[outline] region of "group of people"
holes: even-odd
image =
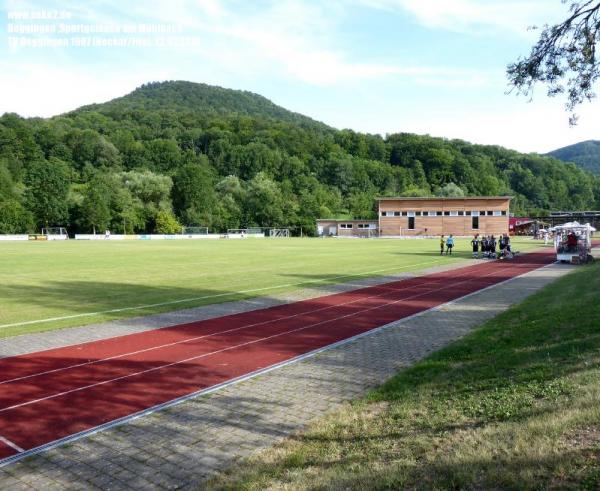
[[[493,235],[480,237],[478,233],[471,241],[472,249],[474,258],[503,259],[510,259],[514,255],[511,249],[509,234],[502,234],[498,239]],[[449,235],[446,239],[445,235],[440,235],[440,255],[452,255],[452,251],[454,246],[454,239],[453,235]]]
[[[513,257],[513,253],[511,249],[509,234],[502,234],[498,239],[493,235],[481,237],[477,234],[471,241],[472,249],[474,258],[479,258],[481,253],[483,258],[494,259],[511,258]],[[498,247],[499,252],[496,251]]]

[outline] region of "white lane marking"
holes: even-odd
[[[382,308],[429,294],[455,287],[460,284],[466,283],[471,280],[467,280],[444,287],[433,290],[381,305],[365,309],[331,319],[307,325],[300,328],[293,329],[258,339],[242,343],[217,350],[170,363],[107,380],[65,391],[48,396],[2,408],[0,409],[0,413],[34,404],[73,393],[104,385],[110,383],[141,375],[203,358],[235,349],[254,344],[281,336],[302,331],[324,324],[337,321]],[[513,268],[503,268],[481,277],[487,277]]]
[[[424,315],[429,312],[436,311],[448,304],[453,304],[494,288],[508,284],[526,274],[555,265],[557,263],[551,263],[484,288],[435,307],[416,313],[404,318],[325,346],[284,361],[254,371],[226,381],[171,400],[88,429],[41,445],[4,459],[0,459],[0,468],[29,457],[60,446],[64,444],[71,443],[118,426],[128,423],[168,408],[174,407],[189,400],[216,392],[223,389],[305,360],[321,353],[326,352],[391,328],[397,327],[399,323],[403,323]]]
[[[0,381],[1,385],[67,370],[100,363],[142,353],[186,343],[197,341],[201,339],[264,325],[271,323],[294,318],[309,313],[311,314],[351,304],[370,299],[382,297],[389,291],[400,292],[407,289],[416,289],[431,285],[438,284],[444,278],[437,278],[437,281],[424,282],[419,285],[408,285],[403,288],[393,288],[382,285],[377,285],[362,287],[367,289],[382,288],[386,290],[384,293],[361,298],[351,301],[307,311],[300,312],[292,315],[278,317],[278,318],[251,324],[247,324],[239,327],[225,330],[164,344],[100,359],[71,365],[2,381]],[[463,274],[453,276],[453,278],[459,278],[472,273],[468,271]],[[433,273],[432,276],[444,274],[445,272]],[[218,319],[218,318],[206,320],[208,321]],[[407,280],[397,280],[403,282]]]
[[[309,284],[329,281],[343,278],[347,278],[364,275],[368,275],[388,271],[395,271],[410,268],[416,268],[427,265],[432,265],[442,262],[446,262],[446,260],[438,260],[399,267],[394,267],[357,273],[343,275],[322,279],[308,280],[297,283],[292,283],[276,285],[267,287],[215,294],[176,300],[172,301],[128,307],[92,312],[76,314],[65,316],[26,321],[0,325],[0,329],[30,325],[92,316],[113,313],[171,305],[209,299],[263,291],[299,286]]]
[[[25,450],[13,442],[6,438],[0,435],[0,442],[4,443],[8,446],[20,453],[24,452]]]

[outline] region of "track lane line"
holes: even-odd
[[[133,351],[113,356],[87,362],[76,364],[5,380],[0,382],[0,386],[3,385],[76,368],[93,365],[129,356],[169,347],[197,341],[214,336],[230,333],[261,326],[280,321],[296,318],[303,315],[316,313],[338,308],[371,299],[384,297],[388,292],[399,292],[410,289],[427,287],[425,286],[438,284],[446,278],[440,278],[433,278],[433,281],[425,282],[418,285],[403,285],[403,288],[386,287],[385,284],[368,287],[361,287],[361,289],[332,295],[333,296],[355,293],[365,290],[381,288],[387,290],[381,294],[363,297],[347,302],[341,303],[286,316],[279,317],[265,321],[245,325],[234,328],[194,337],[189,338],[182,340]],[[460,278],[474,273],[470,270],[463,274],[453,275],[452,278]],[[415,278],[411,278],[406,280],[400,280],[397,282],[391,282],[387,284],[407,282]],[[442,275],[449,272],[442,272],[440,273],[433,273],[433,275]],[[3,360],[9,360],[14,357],[10,357]],[[472,267],[467,267],[464,269],[469,269]],[[297,303],[305,302],[304,300]],[[209,321],[213,319],[206,319]]]
[[[25,452],[25,450],[10,440],[0,435],[0,442],[1,442],[15,450],[19,453]]]
[[[501,285],[510,283],[524,274],[552,266],[554,262],[537,265],[530,264],[530,268],[509,278],[476,290],[447,302],[425,309],[389,323],[338,341],[328,345],[322,346],[293,357],[210,386],[150,407],[77,432],[30,448],[22,453],[0,459],[0,468],[25,458],[59,446],[68,443],[74,442],[108,429],[125,424],[145,416],[177,405],[200,396],[210,394],[222,389],[304,360],[312,357],[320,353],[328,351],[381,331],[397,326],[399,321],[405,321],[419,317],[430,311],[435,311],[448,304],[452,304],[462,299],[468,298],[479,293]]]
[[[467,283],[467,281],[463,281],[444,287],[421,293],[398,300],[393,301],[380,305],[337,317],[298,328],[278,333],[255,340],[242,343],[199,355],[176,361],[171,363],[132,373],[111,379],[57,393],[49,396],[6,407],[0,409],[0,413],[27,406],[73,393],[78,392],[144,374],[203,358],[234,349],[239,348],[289,334],[302,331],[325,324],[345,319],[400,303],[408,300],[412,300],[436,292],[456,288],[456,285]],[[508,270],[514,270],[514,267],[509,267],[496,270],[486,275],[482,275],[481,278],[486,278]]]

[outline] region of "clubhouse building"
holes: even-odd
[[[509,216],[510,196],[491,196],[490,197],[430,198],[408,197],[391,197],[377,198],[378,219],[374,220],[317,220],[317,230],[319,235],[366,237],[378,236],[385,237],[427,237],[443,235],[470,236],[476,234],[497,236],[509,232]]]

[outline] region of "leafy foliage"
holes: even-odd
[[[600,75],[600,67],[596,52],[596,44],[600,36],[600,2],[596,0],[586,0],[570,2],[570,14],[563,22],[551,26],[547,25],[543,26],[539,39],[530,52],[529,56],[509,65],[507,71],[510,84],[520,92],[529,95],[537,83],[547,84],[549,96],[566,93],[567,97],[567,109],[571,111],[585,100],[590,100],[595,97],[594,86]],[[573,114],[570,119],[571,124],[575,124],[578,118]]]
[[[156,227],[155,232],[159,234],[174,234],[181,233],[182,228],[180,224],[172,213],[168,211],[161,211],[157,213],[156,222]]]
[[[67,226],[73,232],[107,227],[116,232],[155,231],[159,213],[172,213],[182,225],[207,226],[216,231],[255,225],[265,226],[300,227],[309,232],[314,231],[315,218],[369,218],[375,216],[374,201],[375,196],[412,195],[513,195],[513,212],[537,214],[553,209],[600,208],[600,179],[571,164],[533,154],[527,155],[495,146],[472,145],[466,142],[402,133],[383,137],[335,129],[286,110],[258,95],[187,82],[148,83],[127,96],[49,119],[25,119],[11,113],[0,116],[0,211],[0,233],[44,226]]]

